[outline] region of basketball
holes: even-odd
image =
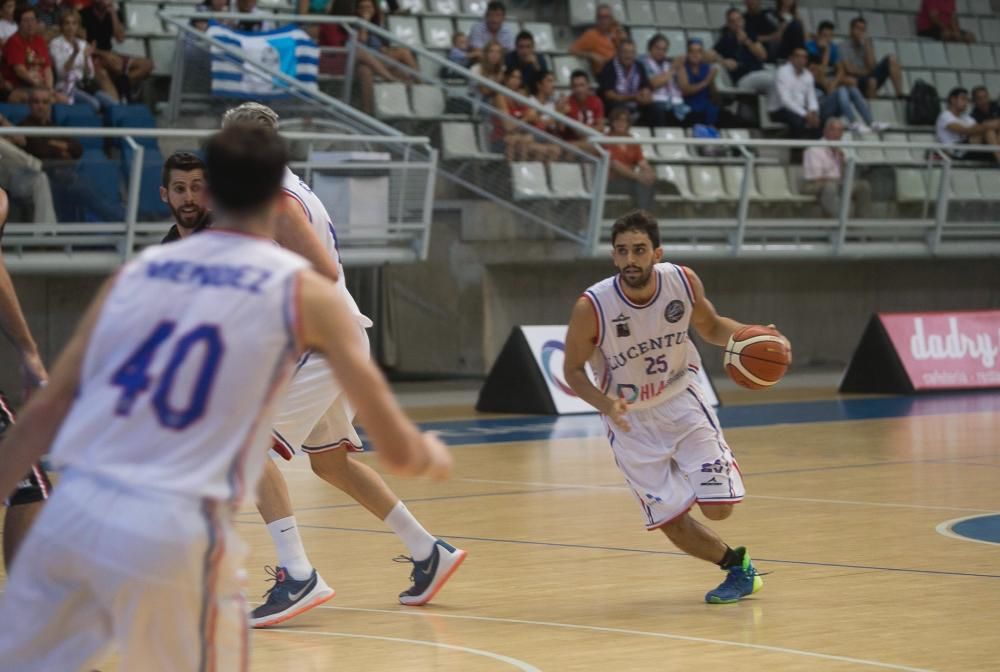
[[[749,389],[760,390],[773,386],[783,378],[790,363],[790,353],[786,342],[779,332],[772,328],[752,324],[737,331],[729,338],[724,354],[724,365],[729,376],[738,384]]]

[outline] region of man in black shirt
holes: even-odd
[[[537,84],[549,71],[545,58],[535,51],[535,42],[532,33],[528,31],[521,31],[516,37],[515,50],[506,55],[506,67],[508,71],[516,68],[521,71],[525,88],[533,95],[537,92]]]
[[[741,88],[753,91],[760,95],[767,95],[773,85],[773,74],[762,67],[767,58],[767,50],[761,42],[751,38],[745,28],[744,16],[736,8],[730,8],[726,15],[726,22],[714,47],[715,54],[728,73],[733,84]]]
[[[991,119],[995,119],[1000,118],[1000,105],[991,100],[987,89],[983,86],[977,86],[972,89],[973,107],[971,111],[971,115],[979,125]]]
[[[113,43],[122,43],[125,38],[124,21],[119,8],[114,4],[114,0],[94,0],[93,4],[81,11],[81,20],[87,41],[95,47],[93,57],[105,67],[115,83],[122,97],[132,98],[141,82],[149,76],[153,68],[152,61],[142,57],[119,54],[112,51]]]
[[[204,163],[196,156],[187,152],[175,152],[164,163],[162,173],[161,199],[168,205],[175,222],[162,242],[167,243],[175,241],[202,230],[210,226],[211,215],[208,211],[204,174]]]
[[[761,10],[761,0],[745,0],[746,11],[744,15],[746,28],[746,32],[751,40],[761,42],[767,50],[768,62],[775,62],[780,59],[787,59],[794,49],[805,47],[805,36],[802,22],[793,15],[779,15],[776,10]]]

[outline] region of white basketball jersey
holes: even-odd
[[[622,398],[635,408],[646,408],[658,405],[685,389],[693,380],[700,362],[695,347],[689,342],[688,333],[693,305],[693,295],[688,278],[679,266],[669,263],[654,265],[651,280],[656,286],[652,299],[644,305],[636,305],[624,294],[619,274],[601,281],[583,292],[593,305],[598,322],[597,349],[591,361],[599,389],[613,397]]]
[[[237,502],[255,485],[266,457],[276,400],[280,400],[300,350],[297,338],[299,272],[309,266],[304,259],[274,245],[272,241],[223,230],[211,229],[173,244],[150,248],[122,269],[106,299],[91,336],[83,364],[77,397],[55,440],[51,455],[54,465],[105,477],[126,487]]]
[[[346,283],[343,279],[344,271],[339,251],[335,229],[331,219],[323,203],[303,180],[286,167],[282,186],[285,193],[296,201],[301,206],[314,230],[328,252],[338,265],[342,280],[335,285],[345,298],[351,311],[358,317],[359,324],[364,328],[370,328],[373,324],[370,319],[362,314],[358,306],[346,287]]]

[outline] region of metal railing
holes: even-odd
[[[324,132],[282,131],[292,148],[291,168],[323,199],[332,187],[346,193],[361,180],[371,180],[375,191],[369,192],[365,205],[369,217],[375,206],[385,206],[385,221],[350,221],[356,211],[346,212],[344,203],[325,203],[335,223],[345,265],[360,265],[425,260],[428,251],[438,154],[425,137],[339,134]],[[0,136],[95,138],[121,140],[132,150],[126,184],[111,186],[111,193],[123,188],[123,221],[38,223],[31,224],[12,222],[7,225],[3,242],[6,263],[14,270],[33,272],[106,272],[118,267],[143,247],[158,243],[169,227],[170,221],[140,221],[140,201],[158,198],[160,165],[151,166],[141,139],[178,142],[186,149],[197,150],[199,141],[215,131],[203,129],[168,129],[0,127]],[[59,175],[78,175],[74,161],[60,161],[58,169],[73,171]],[[62,187],[54,173],[48,182],[56,192]],[[54,167],[43,162],[41,175]],[[335,151],[333,155],[318,154],[318,150]],[[358,149],[378,150],[376,156]],[[336,182],[340,178],[356,182]]]
[[[688,251],[713,256],[751,254],[888,255],[965,255],[1000,254],[1000,195],[995,195],[998,209],[977,223],[949,221],[949,207],[954,199],[950,180],[956,161],[948,152],[957,150],[985,153],[1000,151],[1000,146],[964,145],[959,148],[934,142],[879,142],[732,138],[711,139],[643,137],[603,137],[589,140],[606,145],[637,144],[642,146],[681,145],[687,148],[721,147],[738,151],[743,172],[734,217],[721,220],[666,218],[664,228],[682,248],[685,237],[689,240]],[[811,147],[829,147],[845,151],[837,218],[802,219],[801,208],[789,219],[750,218],[749,214],[755,164],[761,160],[751,149],[805,149]],[[880,166],[918,167],[924,171],[926,189],[921,214],[915,217],[892,219],[859,219],[850,217],[852,190],[858,168]],[[889,159],[860,159],[857,154],[858,149],[926,151],[929,160],[909,162]],[[591,239],[598,242],[590,250],[591,254],[604,253],[599,247],[611,222],[603,220],[598,231],[591,231]],[[699,235],[709,230],[721,244],[698,244]],[[826,243],[806,242],[800,245],[792,241],[797,231],[806,240],[826,239]],[[713,164],[713,159],[692,157],[691,164]],[[960,229],[962,238],[949,241],[948,233]],[[936,185],[932,177],[936,171],[940,171]]]

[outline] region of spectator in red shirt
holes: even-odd
[[[608,185],[609,192],[633,194],[636,207],[646,210],[651,209],[653,202],[653,187],[655,183],[655,173],[646,159],[639,144],[614,144],[603,146],[611,157]],[[609,115],[610,137],[631,137],[631,125],[628,108],[619,107],[612,110]]]
[[[922,0],[916,23],[918,35],[944,41],[974,43],[976,38],[972,32],[963,30],[959,27],[955,0]]]
[[[599,96],[593,93],[588,75],[582,70],[574,70],[571,75],[571,93],[559,101],[556,107],[557,111],[600,133],[604,133],[605,117],[604,105]],[[563,138],[584,151],[596,154],[597,150],[594,145],[582,138],[574,129],[568,127],[563,129]]]
[[[27,101],[31,90],[39,88],[53,91],[54,79],[50,55],[36,15],[35,9],[29,6],[23,6],[16,11],[15,18],[19,30],[7,40],[3,48],[3,71],[4,89],[8,92],[7,101],[11,103],[23,103]],[[63,94],[55,94],[55,101],[64,103],[69,101]]]

